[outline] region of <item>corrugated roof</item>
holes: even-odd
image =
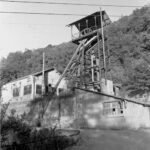
[[[40,71],[41,72],[37,72],[33,74],[32,75],[36,76],[42,74],[43,71]],[[51,68],[44,70],[44,72],[46,72],[54,70],[54,68]]]
[[[29,74],[29,75],[18,78],[7,83],[5,85],[16,81],[21,80],[25,78],[28,78],[26,77],[33,75],[31,76],[36,76],[42,74],[42,71],[37,72],[32,74]],[[46,72],[54,70],[56,68],[51,68],[44,70],[44,72]]]
[[[73,25],[78,26],[79,22],[82,26],[85,22],[85,20],[90,20],[95,18],[93,17],[100,17],[100,11],[98,11],[92,14],[82,18],[76,21],[71,23],[68,25],[66,26],[72,26]],[[105,23],[106,20],[109,20],[111,23],[110,19],[105,11],[102,11],[102,15]],[[99,20],[100,20],[100,19],[99,18]]]

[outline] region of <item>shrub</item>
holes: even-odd
[[[52,150],[63,149],[69,146],[73,143],[71,138],[69,138],[66,136],[61,135],[57,132],[56,127],[52,128],[32,128],[28,125],[22,121],[22,119],[12,116],[7,119],[8,120],[3,121],[2,126],[2,148],[4,148],[6,150],[14,150],[12,149],[19,150],[47,150],[51,149]]]

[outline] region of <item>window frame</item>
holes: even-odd
[[[14,89],[13,87],[13,93],[12,94],[14,98],[19,97],[20,96],[20,92],[19,87],[15,87]],[[14,93],[14,91],[15,91],[15,92]],[[17,91],[18,92],[16,92],[16,91]],[[17,96],[16,94],[17,93]]]
[[[40,84],[36,84],[36,94],[41,95],[42,95],[42,85]],[[39,93],[38,94],[39,89],[37,87],[39,86],[41,89],[40,88],[41,92]]]
[[[23,96],[24,94],[24,96],[29,95],[33,94],[32,93],[32,84],[28,84],[30,85],[25,85],[24,88]],[[28,89],[25,90],[26,87]],[[30,89],[30,90],[29,91],[29,89]]]
[[[120,101],[113,101],[109,102],[103,102],[103,115],[107,117],[123,116],[124,114],[124,102]]]

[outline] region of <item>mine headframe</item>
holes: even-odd
[[[105,47],[105,40],[103,29],[104,28],[111,23],[111,22],[108,16],[105,11],[99,11],[92,14],[74,22],[68,25],[71,29],[72,42],[78,45],[78,47],[75,52],[64,71],[60,79],[56,85],[56,87],[57,87],[63,77],[67,78],[67,80],[71,81],[75,87],[81,87],[87,89],[100,90],[102,81],[107,80],[107,75],[109,63],[109,52]],[[77,33],[75,35],[74,33],[74,29],[72,28],[76,28]]]

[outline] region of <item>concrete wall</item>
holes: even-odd
[[[84,92],[78,91],[82,93],[76,97],[77,99],[78,114],[79,112],[78,116],[81,116],[77,119],[78,121],[78,126],[85,128],[111,128],[109,127],[115,128],[120,127],[124,127],[124,124],[125,120],[123,116],[124,115],[120,115],[108,116],[104,115],[103,108],[103,103],[105,102],[109,102],[116,101],[116,100],[104,96],[96,95],[92,93],[91,93]]]
[[[27,101],[23,101],[21,102],[14,102],[10,103],[8,108],[6,112],[6,113],[8,116],[11,115],[11,111],[14,110],[15,110],[15,115],[18,115],[19,116],[25,113],[29,113],[31,108],[29,107],[29,103],[31,102]]]
[[[77,92],[81,93],[76,96],[78,113],[78,123],[80,127],[99,128],[127,128],[133,128],[146,127],[150,127],[150,109],[149,107],[145,107],[142,105],[137,104],[129,102],[123,102],[122,104],[123,109],[123,113],[122,114],[110,115],[104,115],[104,108],[103,103],[108,102],[113,102],[118,101],[118,100],[104,96],[94,95],[96,94],[84,92],[79,91]]]
[[[134,128],[145,127],[150,127],[150,109],[149,107],[145,107],[142,105],[131,103],[126,103],[126,108],[124,110],[124,114],[125,120],[127,125]]]

